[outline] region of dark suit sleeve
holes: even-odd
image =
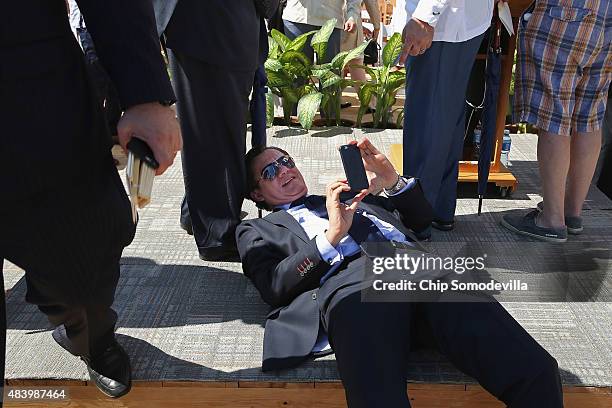
[[[107,71],[119,93],[121,104],[124,109],[142,103],[175,99],[161,54],[160,47],[151,0],[76,0],[85,19],[88,30],[91,34],[100,60]]]
[[[391,212],[398,211],[401,222],[408,228],[414,231],[419,232],[423,230],[430,225],[433,218],[433,209],[425,197],[423,190],[417,178],[415,185],[400,194],[390,197],[378,196],[374,196],[374,200],[384,208]]]
[[[301,293],[318,287],[320,279],[330,268],[329,264],[322,260],[315,243],[314,239],[308,244],[303,245],[292,254],[286,253],[281,246],[265,239],[253,221],[249,220],[242,223],[238,226],[236,234],[238,248],[242,262],[244,273],[254,284],[260,293],[264,301],[273,307],[285,306]]]

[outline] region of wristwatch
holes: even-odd
[[[398,174],[398,179],[395,185],[389,189],[384,189],[385,194],[388,196],[394,195],[401,191],[407,184],[407,183],[406,179],[405,179]]]

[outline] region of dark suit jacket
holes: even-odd
[[[314,239],[310,240],[298,222],[287,211],[277,211],[263,218],[244,221],[237,228],[236,237],[245,275],[253,282],[265,302],[274,309],[268,314],[265,329],[262,370],[266,371],[290,367],[298,364],[309,357],[316,340],[321,319],[328,322],[329,312],[340,299],[362,289],[365,256],[346,264],[320,287],[320,279],[330,269],[330,265],[321,258]],[[408,229],[421,230],[431,222],[432,210],[418,183],[414,188],[394,197],[367,196],[360,205],[362,209],[393,225],[410,238],[414,236]]]
[[[157,21],[157,27],[159,35],[164,33],[167,47],[199,59],[207,63],[228,69],[240,71],[255,71],[258,63],[260,20],[253,0],[152,0]]]
[[[97,107],[91,82],[87,75],[82,53],[70,29],[65,0],[19,0],[2,2],[2,13],[5,17],[0,25],[0,120],[3,127],[0,139],[0,184],[3,190],[0,209],[17,205],[24,196],[57,190],[85,177],[96,180],[95,170],[110,158],[110,139],[102,112]],[[153,11],[149,0],[79,0],[79,5],[96,46],[99,58],[115,85],[123,108],[141,103],[175,99],[160,52]]]

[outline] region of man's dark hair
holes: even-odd
[[[257,157],[265,151],[271,149],[276,150],[280,152],[285,155],[290,155],[286,151],[280,148],[272,146],[255,146],[249,150],[245,156],[246,178],[246,198],[251,199],[250,193],[257,188],[257,184],[256,179],[259,178],[259,174],[256,174],[256,171],[253,167],[253,163],[256,157]],[[255,201],[257,207],[268,211],[272,209],[265,201],[259,202]]]

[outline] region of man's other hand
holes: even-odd
[[[178,151],[182,149],[182,140],[179,125],[173,110],[156,102],[136,105],[129,108],[125,111],[117,126],[119,142],[123,149],[127,151],[127,144],[134,135],[146,142],[152,150],[156,159],[160,165],[156,172],[157,176],[163,174],[169,166],[171,166]]]
[[[340,193],[346,191],[350,191],[350,188],[346,180],[332,182],[326,188],[326,204],[329,221],[329,227],[325,234],[328,241],[333,247],[337,246],[341,239],[347,235],[352,223],[354,214],[360,201],[368,194],[368,190],[362,190],[353,200],[350,206],[345,204],[340,201]]]
[[[369,193],[376,194],[384,188],[389,189],[394,186],[397,181],[397,173],[392,164],[385,155],[378,150],[368,139],[364,137],[359,141],[351,141],[350,144],[356,144],[359,148],[370,185],[368,191]]]
[[[344,31],[352,33],[355,31],[356,25],[356,24],[352,18],[349,19],[349,20],[344,23]]]
[[[407,23],[403,30],[402,37],[404,43],[399,62],[404,65],[406,58],[410,55],[415,56],[423,54],[431,45],[433,40],[434,30],[430,25],[415,18],[411,18]]]

